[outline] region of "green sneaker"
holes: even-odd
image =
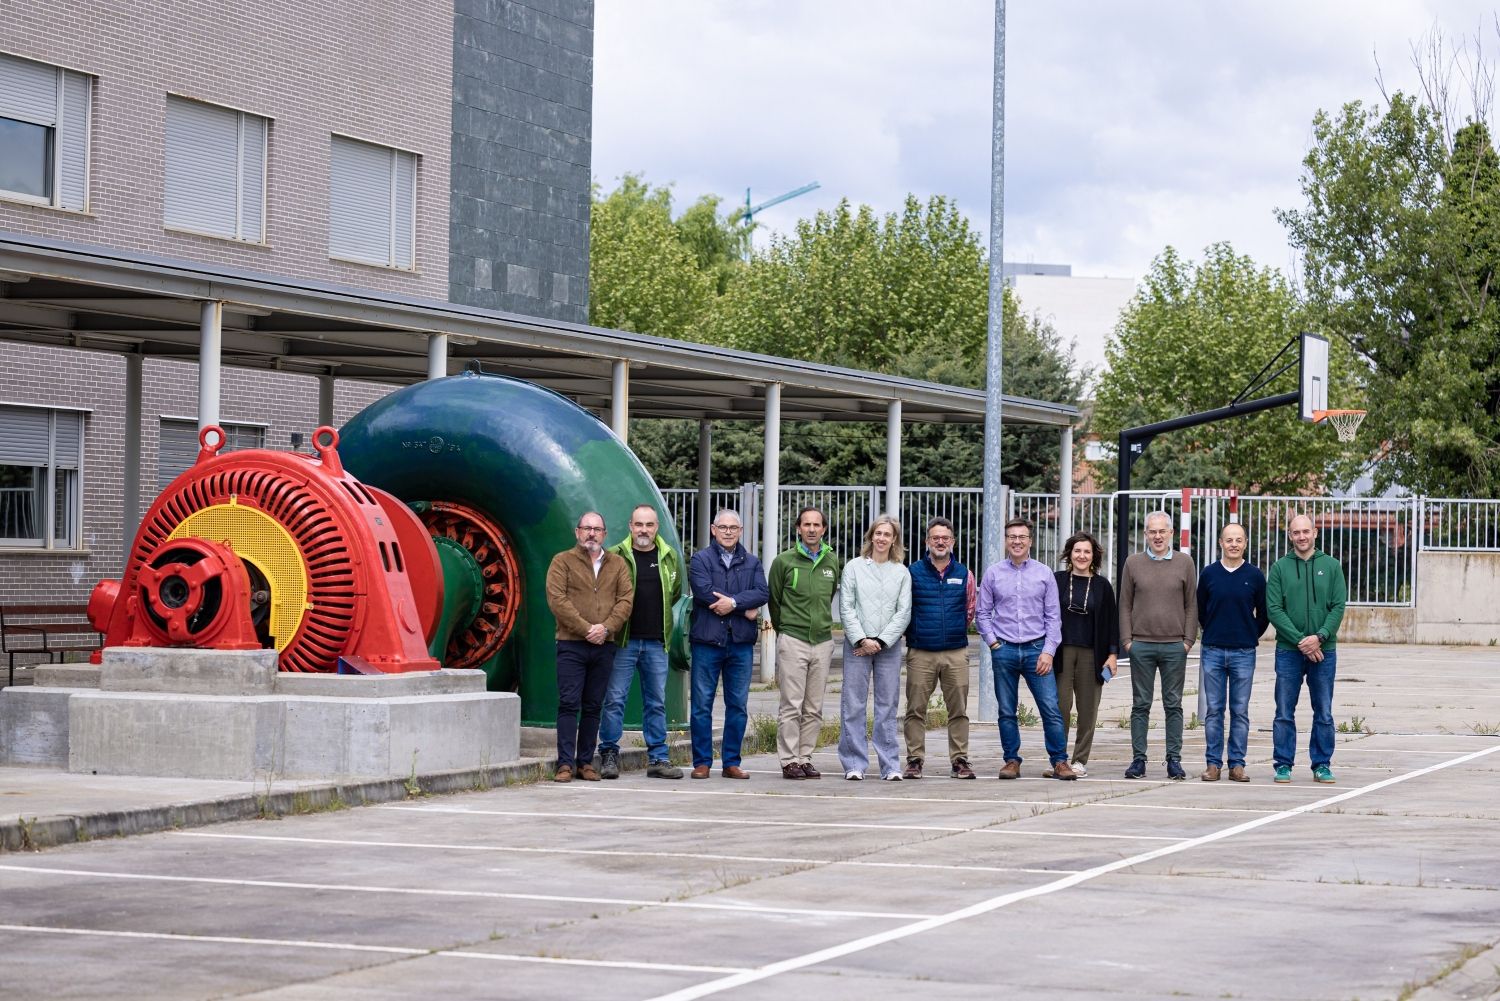
[[[1274,782],[1283,784],[1292,782],[1291,770],[1289,766],[1276,766],[1274,773]]]
[[[1329,767],[1325,764],[1316,766],[1313,770],[1313,778],[1316,783],[1327,784],[1334,784],[1336,780]]]

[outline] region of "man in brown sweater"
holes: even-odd
[[[582,514],[575,529],[577,545],[553,557],[546,576],[547,603],[556,620],[556,661],[558,696],[556,782],[570,782],[575,775],[591,782],[601,778],[593,763],[602,707],[617,647],[613,641],[629,618],[635,594],[624,557],[604,550],[605,524],[601,514],[591,511]]]
[[[1123,565],[1119,602],[1121,650],[1129,657],[1132,685],[1131,729],[1133,761],[1124,774],[1129,780],[1145,777],[1148,726],[1156,673],[1161,675],[1166,734],[1166,776],[1177,781],[1186,778],[1181,763],[1183,721],[1181,704],[1187,655],[1197,637],[1196,572],[1192,558],[1185,553],[1173,553],[1171,546],[1171,517],[1159,511],[1146,516],[1147,551],[1130,556]]]

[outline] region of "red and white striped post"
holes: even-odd
[[[1181,492],[1182,502],[1179,523],[1179,550],[1185,554],[1191,553],[1190,540],[1191,531],[1190,525],[1192,497],[1209,498],[1227,498],[1229,502],[1229,523],[1239,523],[1238,492],[1233,488],[1206,488],[1184,487]]]

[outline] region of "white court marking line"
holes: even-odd
[[[576,849],[453,844],[447,843],[397,842],[286,836],[235,834],[189,831],[170,831],[169,835],[182,837],[301,843],[346,846],[407,848],[427,850],[437,849],[525,854],[669,858],[697,859],[718,862],[728,861],[761,862],[778,864],[839,865],[881,868],[904,868],[977,872],[990,872],[1048,874],[1065,874],[1080,871],[1075,869],[1007,867],[926,863],[878,862],[861,860],[752,856],[715,853],[664,852],[593,849]]]
[[[604,787],[613,792],[658,795],[736,797],[757,797],[771,799],[803,799],[857,803],[867,806],[877,801],[867,797],[835,794],[803,794],[747,791],[743,792],[682,790],[649,788],[632,785]],[[963,797],[921,797],[900,795],[899,798],[879,799],[880,805],[906,803],[951,803],[977,805],[1004,805],[1057,807],[1059,811],[1080,806],[1117,805],[1106,801],[984,799]],[[1254,810],[1232,807],[1205,807],[1144,804],[1128,804],[1136,809],[1179,810],[1218,812],[1275,812],[1274,809]]]
[[[933,915],[920,913],[840,910],[767,906],[752,904],[713,903],[603,897],[552,895],[489,891],[432,889],[202,877],[113,872],[97,870],[0,865],[0,871],[132,880],[282,889],[322,890],[361,893],[520,900],[543,902],[599,904],[633,907],[723,911],[744,914],[760,914],[855,918],[920,919]]]
[[[547,811],[511,811],[432,806],[414,807],[392,805],[375,807],[379,809],[408,812],[459,815],[649,822],[744,826],[748,825],[824,829],[850,829],[947,833],[961,834],[966,833],[1020,836],[1068,837],[1113,840],[1179,840],[1183,839],[1149,835],[1082,833],[941,826],[935,825],[892,825],[839,822],[787,821],[774,820],[676,817],[656,815],[597,814]]]
[[[1039,886],[1008,893],[932,918],[809,953],[656,997],[649,1001],[692,1001],[784,973],[802,969],[984,914],[1027,900],[1067,889],[1111,873],[1222,840],[1348,800],[1380,789],[1500,752],[1500,745],[1441,762],[1353,790],[1267,816],[1257,818],[1208,834],[1085,870]]]
[[[0,931],[28,933],[218,944],[358,952],[403,956],[438,956],[511,962],[643,970],[658,972],[729,973],[749,972],[743,968],[619,961],[589,960],[456,950],[431,950],[407,947],[371,945],[310,940],[294,940],[231,936],[218,936],[47,926],[0,924]]]

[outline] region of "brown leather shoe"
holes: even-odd
[[[903,778],[910,780],[918,780],[922,778],[923,768],[923,759],[919,758],[909,758],[905,769],[903,773]]]
[[[706,779],[710,778],[712,768],[708,765],[696,765],[692,770],[690,776],[693,779]]]
[[[1208,765],[1201,775],[1201,780],[1207,782],[1218,781],[1221,777],[1221,770],[1219,766]]]
[[[597,769],[590,763],[581,765],[578,771],[578,777],[587,781],[599,781],[601,776]]]
[[[815,779],[821,779],[822,775],[810,762],[801,765],[803,777],[810,780]]]
[[[793,762],[782,767],[782,774],[784,779],[793,780],[803,780],[805,777],[802,766],[799,763]]]
[[[1233,781],[1242,782],[1250,782],[1249,778],[1243,766],[1232,766],[1229,771],[1229,779]]]
[[[1018,779],[1020,774],[1020,762],[1016,760],[1007,760],[999,771],[998,778],[1002,780],[1011,780]]]
[[[1067,781],[1075,781],[1077,776],[1070,764],[1066,761],[1060,761],[1052,766],[1053,776],[1055,779]]]
[[[553,780],[554,782],[563,783],[571,782],[574,777],[574,772],[572,767],[567,765],[561,765],[556,768]]]
[[[958,758],[953,760],[950,773],[950,777],[956,779],[966,779],[970,780],[978,778],[966,758]]]
[[[723,768],[721,773],[724,778],[734,779],[747,780],[751,777],[748,773],[738,766],[727,766]]]

